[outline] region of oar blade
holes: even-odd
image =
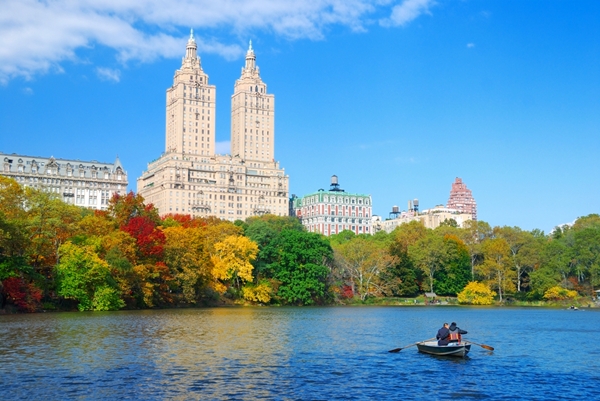
[[[494,347],[489,346],[484,344],[481,344],[480,346],[485,349],[492,351],[494,351]]]
[[[391,350],[387,351],[390,353],[397,353],[403,349],[401,348],[396,348]]]

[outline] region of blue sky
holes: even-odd
[[[194,29],[204,70],[217,88],[217,142],[226,153],[230,134],[230,96],[241,69],[248,42],[251,38],[263,79],[276,97],[276,156],[290,177],[290,192],[301,196],[329,186],[330,175],[337,174],[345,191],[372,194],[375,213],[386,217],[394,204],[405,210],[408,199],[418,198],[422,209],[446,203],[454,177],[461,177],[476,197],[479,218],[492,224],[550,231],[554,226],[600,210],[600,1],[323,0],[287,1],[278,0],[222,1],[95,0],[67,1],[4,0],[0,5],[0,152],[109,162],[118,154],[128,174],[131,190],[149,161],[159,157],[165,146],[165,92],[181,62],[190,28]]]

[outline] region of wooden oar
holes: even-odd
[[[485,349],[492,351],[494,351],[494,347],[488,346],[490,345],[480,344],[476,343],[470,340],[465,340],[465,342],[467,342],[471,343],[475,345],[477,345]]]
[[[396,353],[402,351],[400,350],[405,349],[427,341],[430,341],[436,339],[435,337],[426,340],[420,341],[416,343],[403,347],[390,350],[388,352],[392,353]]]

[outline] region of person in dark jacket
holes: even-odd
[[[461,334],[467,334],[467,331],[461,329],[457,326],[455,322],[452,322],[449,328],[449,332],[448,341],[450,343],[460,343],[462,340]]]
[[[436,338],[438,341],[438,345],[447,345],[449,342],[449,337],[450,335],[448,323],[444,323],[442,328],[439,329]]]

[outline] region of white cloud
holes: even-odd
[[[380,21],[381,25],[386,26],[404,26],[418,17],[422,14],[430,14],[429,9],[432,6],[436,4],[433,0],[404,0],[402,3],[393,7],[391,16],[388,18]]]
[[[394,0],[244,0],[173,0],[169,1],[155,0],[1,0],[0,5],[0,83],[5,83],[16,76],[29,79],[38,74],[50,71],[62,71],[61,63],[68,60],[78,60],[77,52],[82,49],[104,46],[114,50],[119,61],[123,63],[133,60],[148,62],[161,57],[179,57],[188,35],[182,33],[193,26],[200,54],[213,53],[228,59],[234,59],[243,55],[245,41],[254,29],[291,39],[322,39],[327,28],[336,25],[345,26],[356,32],[364,31],[374,15],[391,14],[388,25],[403,25],[429,9],[432,0],[405,0],[397,6]]]
[[[26,88],[22,88],[24,89],[22,90],[24,94],[29,95],[33,95],[33,89],[29,87],[24,87]]]
[[[230,154],[230,141],[225,141],[219,142],[218,140],[215,144],[215,153],[218,154]]]
[[[120,81],[120,70],[116,69],[112,69],[108,68],[98,67],[96,70],[97,75],[103,80],[118,82]]]
[[[475,44],[473,43],[469,43],[465,46],[468,48],[474,48],[475,46]]]

